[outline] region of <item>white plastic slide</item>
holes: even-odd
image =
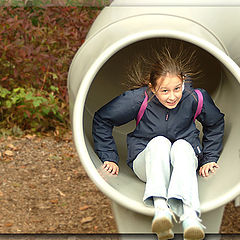
[[[195,86],[205,88],[212,96],[216,104],[225,115],[226,125],[224,139],[224,147],[219,162],[220,168],[215,175],[205,179],[199,177],[199,187],[202,217],[208,233],[218,233],[225,205],[240,195],[240,70],[239,66],[240,60],[240,5],[234,0],[224,1],[190,0],[174,1],[148,0],[144,1],[136,0],[127,1],[115,0],[110,6],[103,9],[92,26],[84,44],[79,49],[73,60],[69,71],[68,82],[68,87],[70,99],[70,105],[75,144],[81,161],[90,178],[104,194],[112,200],[115,217],[118,225],[119,233],[134,233],[151,232],[151,221],[155,209],[144,206],[142,200],[144,189],[144,183],[137,179],[126,164],[126,135],[135,128],[135,121],[114,129],[114,136],[117,144],[120,157],[120,174],[116,177],[110,177],[100,171],[101,162],[93,150],[92,129],[92,120],[94,112],[110,100],[124,91],[122,83],[126,82],[127,68],[137,54],[144,54],[152,47],[158,49],[163,39],[170,39],[181,40],[199,49],[199,58],[204,76]],[[182,232],[180,228],[176,227],[175,231]]]

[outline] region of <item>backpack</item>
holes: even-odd
[[[142,103],[137,116],[136,121],[136,126],[138,125],[147,107],[148,101],[148,96],[145,90],[145,97],[143,102]],[[200,90],[196,89],[195,90],[196,94],[197,92],[198,98],[198,104],[196,112],[194,117],[194,121],[195,121],[197,117],[198,117],[202,110],[203,102],[203,96]]]

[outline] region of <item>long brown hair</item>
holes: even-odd
[[[183,81],[187,76],[193,80],[197,78],[201,72],[198,68],[199,68],[199,64],[197,61],[197,49],[191,45],[179,40],[169,39],[162,42],[162,46],[160,50],[156,50],[156,48],[150,48],[148,56],[143,56],[141,55],[137,56],[134,62],[130,67],[128,71],[128,80],[127,84],[128,89],[134,89],[139,88],[145,86],[149,86],[149,82],[154,88],[156,85],[156,81],[161,77],[167,76],[167,74],[179,76]]]

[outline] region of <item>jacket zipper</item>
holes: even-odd
[[[166,125],[166,137],[168,133],[168,124],[169,114],[169,110],[167,110],[166,113],[165,117]]]
[[[169,111],[167,110],[165,118],[165,121],[168,121],[169,113]]]

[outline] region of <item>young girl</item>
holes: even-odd
[[[136,63],[131,74],[131,78],[134,83],[133,88],[112,100],[95,113],[93,124],[93,134],[96,153],[103,162],[103,169],[116,176],[119,172],[117,149],[112,134],[113,126],[119,126],[137,118],[140,108],[147,94],[148,100],[147,106],[141,119],[133,132],[127,135],[128,156],[127,163],[139,179],[146,183],[145,191],[143,200],[146,205],[155,207],[155,215],[152,222],[152,231],[158,234],[159,239],[169,239],[174,237],[172,230],[173,225],[172,218],[179,217],[183,227],[185,239],[204,239],[204,227],[200,222],[200,206],[198,192],[197,171],[201,177],[208,177],[210,172],[214,173],[218,166],[217,162],[222,148],[222,142],[224,130],[224,116],[215,105],[212,99],[205,90],[199,89],[203,98],[203,105],[197,119],[203,126],[203,134],[202,144],[200,143],[199,132],[195,125],[194,118],[198,107],[199,97],[192,87],[191,80],[198,72],[194,70],[196,55],[181,47],[176,54],[166,47],[148,60],[142,58],[142,61]]]

